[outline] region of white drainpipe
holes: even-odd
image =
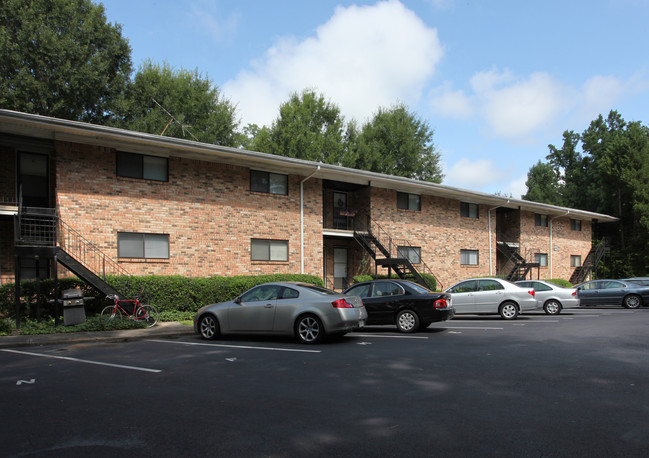
[[[312,177],[320,170],[320,166],[318,165],[315,171],[300,182],[300,225],[301,247],[300,251],[301,265],[301,274],[304,274],[304,195],[303,184]]]

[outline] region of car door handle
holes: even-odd
[[[264,308],[272,308],[273,306],[273,304],[269,303],[265,305]]]

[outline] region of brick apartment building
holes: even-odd
[[[98,274],[127,272],[134,275],[224,276],[275,273],[306,273],[322,277],[328,287],[343,288],[359,273],[415,271],[434,274],[443,288],[467,277],[496,275],[570,279],[589,274],[581,266],[590,258],[592,225],[614,221],[615,217],[492,195],[427,182],[202,143],[10,111],[0,109],[0,283],[13,282],[17,271],[21,279],[50,276],[66,253]],[[53,215],[57,229],[43,240],[34,237]]]

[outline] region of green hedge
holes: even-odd
[[[282,281],[298,281],[323,286],[322,279],[312,275],[290,274],[273,274],[275,275],[192,278],[177,276],[157,276],[135,277],[113,276],[105,280],[128,298],[139,296],[143,302],[154,305],[160,314],[180,312],[193,313],[204,305],[230,300],[256,285],[269,282]],[[104,296],[88,286],[76,277],[67,277],[59,280],[59,290],[81,288],[85,297],[93,298],[86,302],[86,313],[99,313],[107,303]],[[36,318],[36,281],[23,281],[21,285],[21,313],[24,318]],[[0,285],[0,317],[15,317],[14,284]],[[41,292],[42,298],[41,317],[54,316],[54,306],[48,301],[54,298],[54,280],[41,280]]]

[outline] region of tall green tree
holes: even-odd
[[[325,99],[323,95],[311,90],[305,90],[301,93],[292,93],[288,101],[280,106],[278,118],[273,122],[269,130],[253,143],[259,151],[290,157],[332,164],[338,164],[342,158],[343,146],[344,120],[338,107]]]
[[[87,0],[1,0],[0,5],[0,107],[31,113],[62,118],[100,123],[104,120],[113,100],[123,89],[131,73],[130,48],[128,42],[122,35],[120,26],[107,23],[103,6]]]
[[[526,183],[528,190],[526,194],[523,198],[527,200],[546,203],[554,205],[563,205],[562,186],[555,170],[550,164],[539,161],[530,169]]]
[[[208,78],[201,75],[196,70],[190,71],[183,69],[176,70],[166,63],[156,64],[147,60],[138,70],[119,100],[110,123],[115,126],[137,131],[181,138],[226,146],[238,146],[241,141],[237,134],[238,121],[235,112],[235,107],[227,100],[223,98],[219,90]]]
[[[369,122],[362,127],[358,140],[358,148],[355,167],[366,170],[402,176],[426,181],[441,182],[443,177],[440,163],[440,154],[436,151],[433,141],[433,131],[429,126],[427,122],[420,119],[403,104],[397,104],[388,109],[380,108]]]
[[[607,237],[612,241],[612,249],[606,263],[598,274],[619,277],[631,275],[649,275],[649,128],[638,122],[626,123],[617,111],[611,111],[606,118],[600,115],[580,135],[570,131],[565,131],[563,147],[559,148],[550,145],[547,165],[540,163],[531,168],[528,174],[528,192],[523,198],[549,203],[558,195],[560,204],[589,211],[608,214],[618,217],[620,223],[595,225],[594,230],[595,239]],[[549,173],[550,167],[555,175]]]

